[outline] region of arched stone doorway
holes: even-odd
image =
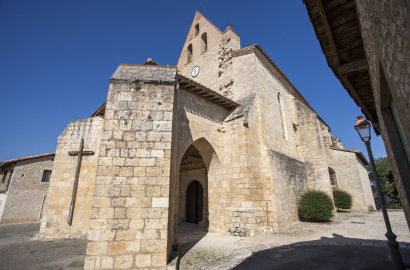
[[[207,208],[208,197],[207,199],[208,191],[208,178],[206,165],[202,157],[202,156],[194,145],[190,145],[182,158],[179,174],[180,191],[179,208],[178,206],[179,218],[179,222],[183,222],[194,223],[202,225],[207,225]]]
[[[186,221],[189,223],[194,223],[198,224],[203,220],[204,200],[203,192],[203,188],[200,182],[196,180],[193,180],[189,185],[187,190],[186,199]]]
[[[223,183],[223,168],[217,153],[209,141],[203,137],[193,141],[190,139],[183,142],[178,146],[175,186],[170,187],[171,190],[175,189],[175,199],[171,215],[174,228],[173,234],[169,234],[169,240],[182,246],[182,251],[185,252],[191,248],[209,232],[223,232],[224,224],[224,213],[228,200],[227,195],[229,188]],[[195,222],[188,217],[187,221],[187,201],[192,201],[187,195],[189,186],[194,181],[199,182],[203,195],[202,199],[203,205],[195,214]],[[202,208],[202,220],[199,218]],[[193,190],[197,191],[198,184],[193,184],[197,186]],[[197,195],[194,200],[200,200]],[[177,255],[173,254],[171,258]]]

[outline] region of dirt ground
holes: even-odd
[[[311,246],[346,246],[346,249],[371,247],[377,248],[380,254],[388,253],[385,234],[386,230],[382,213],[378,212],[367,213],[363,212],[343,212],[336,215],[331,222],[298,222],[278,231],[265,231],[254,238],[238,237],[208,233],[195,224],[180,224],[178,236],[182,247],[182,258],[180,262],[180,269],[233,269],[253,254],[274,248],[284,249],[289,248]],[[410,252],[410,233],[402,211],[388,211],[393,231],[397,237],[402,253]],[[175,269],[176,257],[169,265],[168,269]],[[390,266],[386,255],[381,257]],[[173,256],[177,256],[175,251]]]

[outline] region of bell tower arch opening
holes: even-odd
[[[193,55],[193,51],[192,44],[189,44],[187,48],[187,64],[191,62],[192,60]]]
[[[204,32],[201,37],[201,53],[202,53],[206,51],[207,51],[207,34],[208,33]]]
[[[200,28],[198,27],[200,27],[198,22],[195,26],[195,37],[199,34]]]

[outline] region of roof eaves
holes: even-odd
[[[357,95],[357,91],[350,84],[347,79],[340,75],[337,71],[337,67],[340,63],[334,60],[332,61],[329,56],[329,52],[325,50],[324,42],[316,27],[310,8],[312,7],[310,6],[318,3],[314,1],[310,2],[305,0],[303,0],[307,10],[308,16],[314,30],[316,37],[319,42],[323,55],[324,55],[329,68],[331,69],[335,76],[340,82],[345,89],[349,96],[351,97],[358,107],[360,107],[362,112],[367,118],[373,122],[377,122],[377,115],[372,115],[363,103],[359,96]],[[327,17],[320,14],[321,17],[325,17],[321,19],[327,21]],[[374,129],[377,135],[381,133],[376,129]],[[359,28],[360,26],[360,22],[361,21],[357,20]],[[321,34],[326,34],[325,32]],[[361,36],[362,40],[364,38]],[[330,39],[333,40],[333,38]],[[337,56],[337,51],[336,54]]]
[[[2,161],[0,163],[0,167],[2,167],[8,164],[25,160],[33,159],[43,157],[55,155],[55,153],[48,153],[44,154],[32,156],[29,156],[21,158],[14,159]]]
[[[178,83],[180,84],[180,88],[189,92],[203,99],[215,104],[228,110],[230,110],[235,109],[241,105],[226,97],[201,84],[186,77],[181,74],[178,74]],[[184,82],[195,87],[195,88],[200,89],[203,91],[212,95],[222,102],[218,102],[212,99],[212,100],[200,94],[198,94],[188,89],[185,85],[181,87],[181,82]]]

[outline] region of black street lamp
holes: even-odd
[[[399,244],[396,240],[397,237],[392,231],[389,219],[385,205],[385,201],[380,185],[370,145],[371,134],[370,130],[371,126],[371,123],[361,116],[359,116],[354,127],[365,144],[367,149],[374,178],[377,189],[381,207],[384,218],[385,224],[388,232],[384,235],[388,238],[387,243],[390,249],[391,256],[393,264],[394,270],[404,270],[405,268],[399,249]]]

